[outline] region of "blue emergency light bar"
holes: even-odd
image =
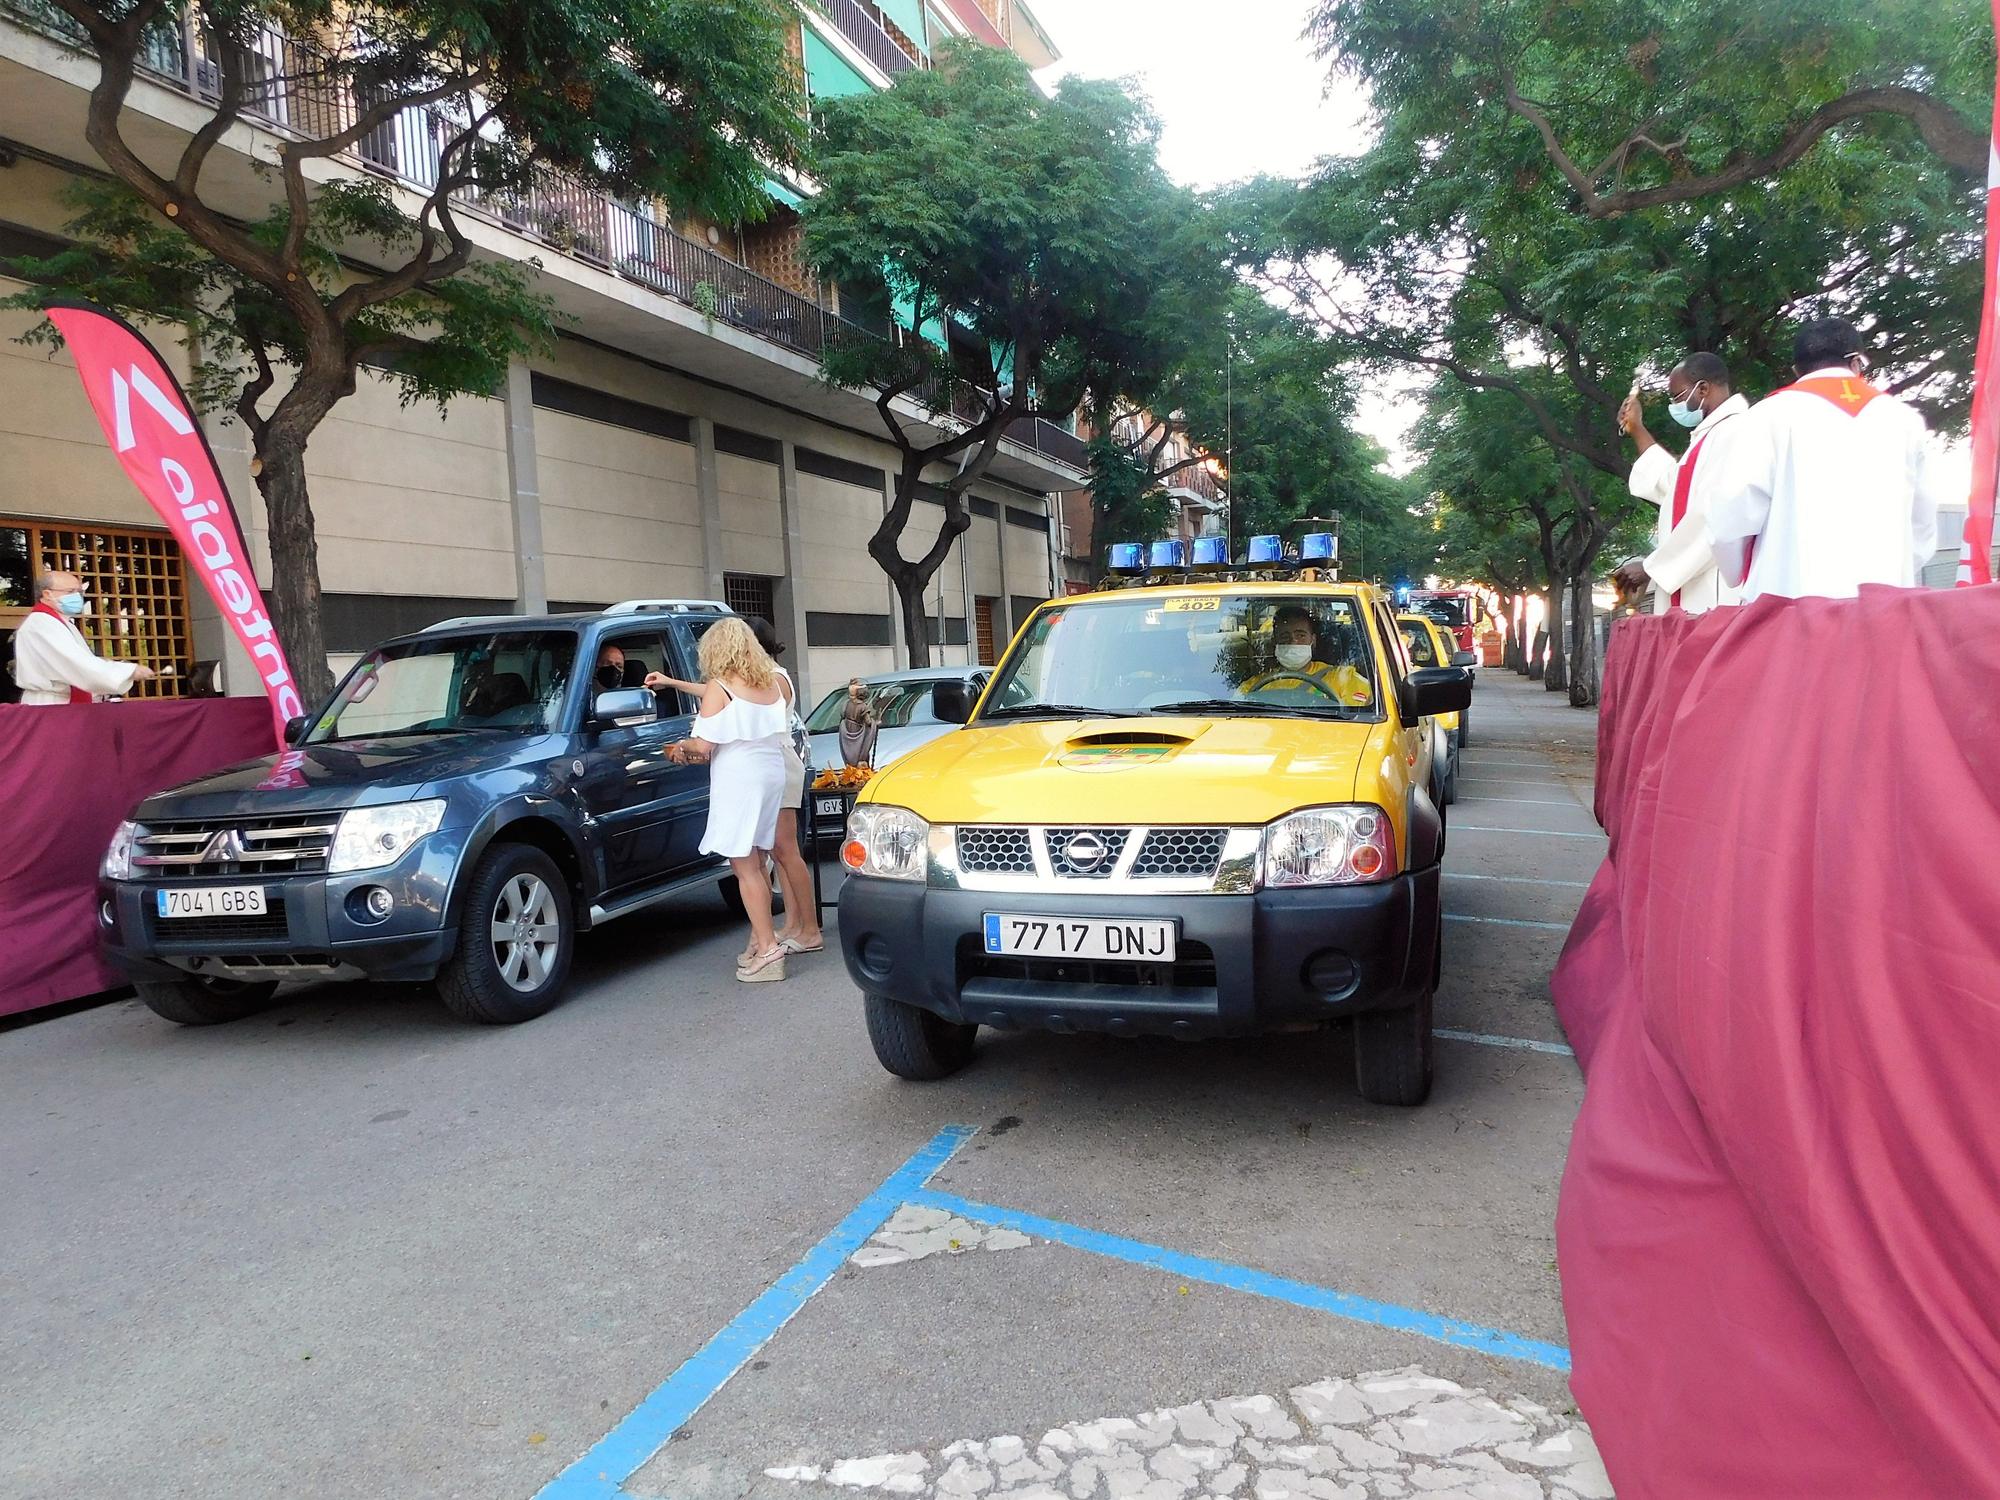
[[[1332,533],[1310,533],[1303,536],[1301,544],[1301,560],[1307,562],[1330,561],[1338,557],[1336,539]]]
[[[1150,546],[1149,567],[1153,569],[1165,569],[1182,568],[1186,566],[1184,545],[1178,540],[1154,541]]]
[[[1280,563],[1283,558],[1282,539],[1276,535],[1258,535],[1250,537],[1248,561],[1251,565]]]
[[[1193,543],[1193,567],[1198,568],[1225,568],[1229,562],[1227,537],[1197,537]]]
[[[1108,570],[1115,573],[1137,573],[1144,569],[1143,544],[1132,542],[1111,544],[1109,548]]]

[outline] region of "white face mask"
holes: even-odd
[[[1312,660],[1312,647],[1307,644],[1280,644],[1275,647],[1274,656],[1280,667],[1293,670],[1305,667]]]

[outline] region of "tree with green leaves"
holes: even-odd
[[[329,689],[305,449],[365,364],[384,368],[410,402],[496,392],[512,357],[551,338],[556,321],[531,272],[479,255],[462,219],[469,212],[508,213],[557,171],[579,199],[596,190],[669,199],[677,209],[730,218],[761,214],[767,162],[794,159],[804,143],[803,105],[786,50],[786,8],[774,0],[480,0],[444,9],[397,0],[197,0],[184,11],[166,0],[49,0],[78,50],[98,64],[85,133],[115,185],[80,189],[69,251],[16,266],[53,292],[89,297],[135,318],[185,327],[200,398],[245,422],[253,442],[253,473],[267,509],[272,557],[271,617],[306,695]],[[132,118],[132,90],[144,67],[196,50],[216,86],[195,96],[208,115],[166,158]],[[388,135],[419,161],[399,160],[402,184],[366,174],[345,161]],[[277,135],[269,160],[245,163],[231,134],[249,126]],[[241,218],[245,187],[270,195],[268,211]]]
[[[1523,168],[1558,179],[1566,207],[1597,219],[1713,200],[1784,177],[1827,146],[1871,138],[1906,161],[1924,157],[1967,187],[1983,180],[1991,148],[1985,122],[1993,94],[1994,52],[1990,7],[1975,0],[1882,0],[1866,6],[1809,6],[1786,0],[1585,0],[1556,7],[1527,0],[1316,0],[1307,29],[1322,51],[1372,88],[1446,95],[1460,120],[1513,126],[1505,134],[1524,148]]]
[[[1552,455],[1549,527],[1566,594],[1583,600],[1606,544],[1636,512],[1620,483],[1630,463],[1615,412],[1634,377],[1657,387],[1667,368],[1695,348],[1720,352],[1753,397],[1783,381],[1791,328],[1803,318],[1839,312],[1871,331],[1871,353],[1891,385],[1948,427],[1964,421],[1979,290],[1978,224],[1956,167],[1892,114],[1875,110],[1814,134],[1807,149],[1739,181],[1725,176],[1731,150],[1757,154],[1790,121],[1861,88],[1897,54],[1880,50],[1873,13],[1781,14],[1776,6],[1625,7],[1594,0],[1556,12],[1511,1],[1418,6],[1411,0],[1328,0],[1315,9],[1314,33],[1332,66],[1368,88],[1381,130],[1365,156],[1329,162],[1309,184],[1252,184],[1239,196],[1239,254],[1364,361],[1422,371],[1467,393],[1496,393],[1511,403],[1463,402],[1464,421],[1495,421]],[[1551,117],[1576,141],[1613,119],[1701,119],[1664,195],[1590,213],[1531,121],[1509,103],[1509,78],[1516,98],[1569,101]],[[1967,7],[1898,11],[1908,86],[1954,100],[1991,83],[1990,44],[1975,65],[1959,39]],[[1593,700],[1590,634],[1579,610],[1567,661],[1552,661],[1552,675],[1580,705]],[[1634,158],[1606,171],[1629,186],[1663,170]]]
[[[893,496],[868,548],[896,589],[911,661],[929,661],[924,591],[971,520],[965,493],[990,469],[1008,429],[1020,420],[1117,409],[1120,397],[1151,386],[1176,352],[1173,311],[1195,301],[1188,289],[1205,278],[1219,301],[1228,281],[1194,197],[1169,183],[1157,162],[1157,123],[1144,103],[1114,84],[1069,78],[1048,97],[1011,53],[963,42],[944,49],[935,69],[904,72],[891,89],[816,105],[818,194],[803,208],[807,253],[823,274],[897,312],[915,337],[849,340],[828,351],[823,376],[831,384],[873,391],[884,428],[901,454]],[[901,541],[919,495],[927,493],[944,504],[939,535],[915,558],[904,557]],[[907,397],[931,416],[923,431],[897,410]]]

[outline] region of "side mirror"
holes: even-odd
[[[598,692],[592,700],[588,717],[589,724],[596,728],[627,727],[654,722],[658,717],[657,702],[652,692],[644,688],[621,688]]]
[[[1476,653],[1471,650],[1460,650],[1452,654],[1449,665],[1453,667],[1476,667],[1479,663]]]
[[[1422,669],[1412,672],[1407,680],[1411,711],[1417,718],[1469,709],[1473,685],[1472,675],[1464,666]]]
[[[301,743],[312,722],[308,716],[301,715],[290,718],[284,726],[283,735],[285,744],[292,746]]]
[[[968,722],[972,708],[972,702],[965,683],[961,680],[953,679],[939,682],[933,690],[933,708],[938,719],[942,722],[962,725]]]

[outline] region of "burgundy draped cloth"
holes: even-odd
[[[273,751],[269,704],[262,697],[35,707],[0,705],[0,823],[6,830],[4,863],[0,863],[0,1015],[99,993],[127,982],[97,951],[96,886],[101,860],[117,825],[145,795]]]
[[[1622,1500],[1907,1500],[2000,1497],[2000,853],[2000,588],[1949,591],[1871,589],[1854,601],[1762,599],[1740,608],[1621,621],[1608,659],[1596,808],[1612,841],[1552,981],[1557,1006],[1586,1070],[1586,1095],[1572,1141],[1556,1227],[1577,1394]]]

